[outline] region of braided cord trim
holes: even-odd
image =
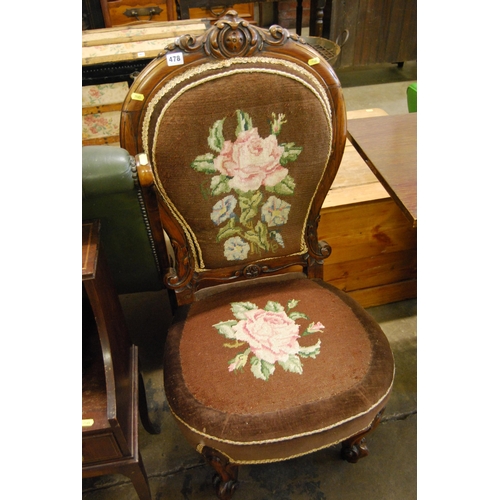
[[[149,146],[148,141],[149,129],[152,113],[162,97],[177,86],[186,82],[190,79],[206,72],[242,64],[261,63],[273,64],[286,67],[298,73],[303,77],[307,77],[307,81],[299,76],[288,72],[271,68],[257,68],[239,67],[222,73],[211,75],[193,82],[182,87],[164,106],[155,124],[161,123],[163,117],[174,102],[188,91],[207,82],[237,74],[254,73],[260,73],[278,75],[295,80],[310,90],[320,102],[325,114],[328,118],[329,136],[332,137],[332,113],[330,104],[325,90],[311,74],[295,63],[275,58],[253,57],[249,58],[236,58],[214,63],[207,63],[187,71],[171,81],[160,90],[149,104],[145,116],[142,137],[144,148],[147,152]],[[158,183],[159,192],[185,233],[195,261],[195,272],[206,270],[201,249],[194,233],[187,222],[169,198],[162,184]],[[156,164],[156,152],[159,126],[155,127],[152,148],[152,163],[154,176],[158,179]],[[307,246],[304,236],[306,234],[307,216],[304,221],[302,233],[301,250],[293,255],[300,255],[307,252]],[[306,213],[309,213],[314,197],[320,184],[319,182]],[[328,146],[328,158],[332,149],[332,141],[330,140]],[[323,174],[328,164],[324,164]]]

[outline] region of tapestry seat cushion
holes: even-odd
[[[194,447],[209,446],[227,455],[234,463],[256,463],[288,459],[337,443],[368,427],[387,402],[392,386],[394,374],[394,362],[387,338],[372,318],[356,303],[341,291],[319,280],[313,280],[294,274],[275,277],[264,284],[239,283],[229,289],[210,293],[188,306],[183,306],[168,334],[165,355],[165,388],[171,411],[181,424],[181,429]]]

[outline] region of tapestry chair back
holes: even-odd
[[[145,152],[151,167],[160,204],[171,219],[166,225],[178,262],[169,280],[176,284],[181,304],[192,299],[191,293],[208,283],[232,281],[246,275],[257,276],[293,265],[319,265],[328,249],[319,247],[315,234],[319,211],[340,163],[345,141],[345,110],[340,85],[332,69],[304,44],[288,38],[285,30],[277,29],[268,34],[242,22],[220,21],[213,36],[193,46],[189,37],[178,39],[176,48],[162,57],[150,71],[159,80],[151,92],[147,74],[132,91],[145,97],[144,101],[133,101],[125,106],[124,130],[134,114],[139,120],[140,137],[129,137],[124,147],[133,153]],[[175,65],[177,56],[184,64],[168,66],[168,55]],[[274,50],[290,44],[290,51]],[[181,263],[188,257],[188,265]]]

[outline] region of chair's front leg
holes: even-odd
[[[374,431],[380,422],[383,413],[385,408],[378,413],[368,429],[342,442],[342,446],[341,455],[343,459],[351,463],[356,463],[359,459],[368,455],[369,451],[365,441],[367,435],[373,431]]]
[[[204,446],[201,451],[202,454],[210,465],[213,467],[216,472],[213,481],[217,496],[221,500],[230,500],[238,486],[238,465],[231,463],[226,456],[214,449],[206,446]]]

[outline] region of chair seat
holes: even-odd
[[[277,461],[295,457],[335,444],[366,430],[385,406],[391,391],[394,375],[394,361],[387,338],[374,320],[346,294],[320,280],[312,280],[296,273],[272,278],[262,283],[243,282],[204,294],[191,304],[180,308],[167,337],[165,356],[165,389],[170,409],[181,425],[181,429],[194,447],[207,446],[222,452],[234,463],[255,463]]]

